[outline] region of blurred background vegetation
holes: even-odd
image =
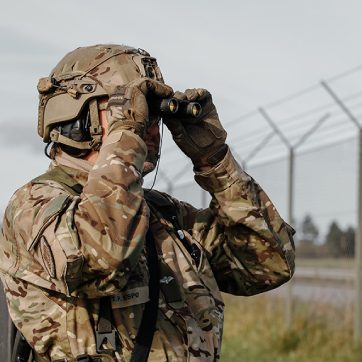
[[[298,246],[297,251],[297,256],[300,258],[353,258],[355,253],[355,227],[349,226],[343,229],[339,225],[337,221],[332,221],[324,238],[320,238],[320,233],[317,225],[310,214],[306,214],[298,228],[297,242]]]
[[[362,361],[362,345],[357,346],[353,344],[352,333],[352,310],[343,306],[334,306],[320,302],[306,302],[295,300],[294,307],[294,318],[291,330],[285,330],[284,311],[284,300],[269,292],[261,295],[250,297],[236,297],[224,294],[226,309],[223,347],[221,362],[235,362],[239,361],[248,362],[355,362]]]

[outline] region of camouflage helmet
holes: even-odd
[[[124,85],[137,78],[146,77],[163,81],[162,75],[155,59],[142,49],[138,49],[123,45],[105,44],[77,48],[66,55],[56,66],[48,77],[39,79],[38,88],[40,96],[38,118],[38,134],[42,137],[44,142],[54,142],[73,149],[88,152],[92,149],[97,149],[101,146],[102,131],[98,116],[98,111],[105,108],[104,104],[99,104],[99,98],[107,97],[112,94],[117,86]],[[67,126],[85,116],[88,124],[76,133],[69,133]]]

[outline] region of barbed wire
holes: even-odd
[[[284,131],[292,129],[292,134],[288,136],[294,138],[301,132],[306,130],[311,124],[316,122],[316,118],[310,118],[309,120],[305,120],[303,124],[295,124],[297,120],[300,120],[307,116],[320,112],[324,110],[329,112],[333,116],[344,113],[335,102],[330,102],[330,103],[320,106],[300,114],[280,120],[278,124]],[[228,138],[228,142],[234,146],[241,142],[245,145],[250,143],[254,144],[259,139],[265,137],[265,134],[270,133],[270,127],[266,124],[250,132]],[[343,98],[342,100],[348,104],[352,112],[362,107],[362,102],[350,105],[346,101],[355,100],[358,96],[362,96],[362,92],[357,92]],[[172,145],[165,150],[168,154],[176,151],[178,149]],[[326,123],[331,125],[331,120]],[[348,117],[344,116],[344,120]],[[332,120],[334,117],[331,117]]]
[[[287,117],[276,118],[275,121],[278,122],[278,126],[285,134],[292,144],[298,141],[304,133],[309,132],[312,138],[308,141],[308,145],[304,145],[301,152],[305,152],[316,147],[320,148],[350,137],[353,130],[347,116],[335,101],[330,101],[293,114]],[[286,155],[285,146],[281,144],[280,140],[272,135],[270,126],[263,119],[258,110],[254,110],[224,123],[228,128],[229,133],[228,142],[232,148],[238,154],[244,155],[244,160],[250,161],[259,154],[267,144],[267,151],[273,160],[275,155],[281,154]],[[270,110],[297,99],[312,93],[318,90],[325,97],[329,96],[319,82],[311,86],[286,96],[280,99],[270,103],[262,108]],[[359,120],[362,116],[360,113],[362,91],[360,90],[348,94],[340,99],[346,104]],[[362,64],[331,77],[327,78],[327,82],[335,83],[356,73],[362,71]],[[171,144],[164,152],[168,154],[168,158],[163,162],[163,166],[167,166],[180,160],[180,155],[175,156],[178,148]],[[311,134],[320,117],[327,113],[329,114],[329,118],[319,128],[315,133]],[[253,118],[254,129],[247,132],[240,130],[242,122],[250,121]],[[265,155],[258,159],[254,162],[258,162],[266,156]],[[237,126],[239,131],[234,131]]]

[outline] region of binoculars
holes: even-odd
[[[197,117],[201,114],[202,108],[200,104],[196,102],[192,102],[185,100],[181,100],[174,98],[166,98],[159,101],[155,104],[155,110],[160,116],[164,115],[181,116],[179,117],[186,116]]]

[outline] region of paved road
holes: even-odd
[[[309,267],[297,267],[295,275],[296,278],[303,278],[303,279],[307,278],[323,280],[340,281],[348,281],[353,282],[355,275],[355,271],[352,269],[347,269],[337,268],[333,269],[331,268]]]
[[[292,288],[294,296],[303,300],[312,302],[314,301],[344,306],[353,304],[355,295],[354,284],[354,269],[342,269],[298,267],[293,278],[293,284]],[[287,286],[283,286],[279,288],[272,292],[281,296],[285,295]]]

